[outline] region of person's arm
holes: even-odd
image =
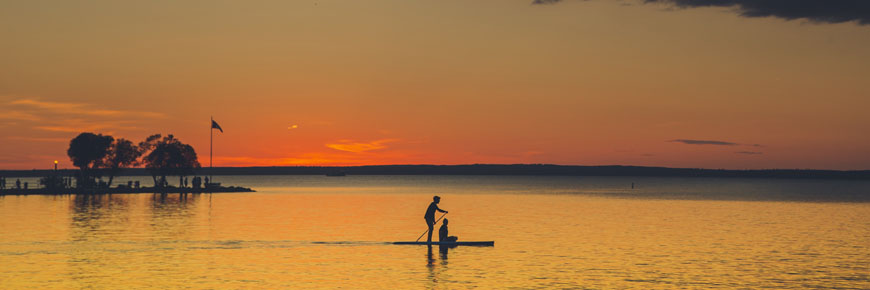
[[[435,208],[436,210],[444,213],[448,213],[448,211],[440,209],[436,204]]]

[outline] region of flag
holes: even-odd
[[[220,130],[221,133],[223,133],[223,131],[221,127],[213,120],[212,119],[211,126],[212,129],[216,129]]]

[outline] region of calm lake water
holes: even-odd
[[[870,289],[870,181],[685,178],[459,176],[221,176],[215,181],[254,188],[256,193],[72,196],[0,196],[0,289],[242,288],[246,289],[355,288],[419,289],[512,288],[646,289],[676,288]],[[450,231],[464,241],[495,240],[495,247],[459,247],[447,249],[386,244],[393,241],[413,241],[426,230],[422,216],[433,195],[442,196],[441,207],[449,211]]]

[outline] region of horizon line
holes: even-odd
[[[574,164],[568,165],[564,164],[542,163],[466,163],[462,164],[379,164],[357,165],[265,165],[243,166],[218,166],[212,167],[213,169],[226,168],[352,168],[363,167],[386,166],[549,166],[572,167],[625,167],[648,168],[671,169],[704,170],[743,171],[762,171],[785,170],[810,171],[828,171],[851,172],[857,172],[870,171],[870,168],[866,169],[828,169],[806,168],[761,168],[751,169],[747,168],[741,169],[715,168],[691,167],[677,167],[657,166],[635,165],[612,164],[602,165],[582,165]],[[30,169],[0,169],[0,171],[50,171],[55,169],[50,168],[42,169],[32,168]],[[79,170],[79,168],[72,167],[70,168],[60,168],[57,170]],[[144,167],[128,167],[121,169],[147,169]],[[209,169],[209,167],[200,167],[199,169]]]

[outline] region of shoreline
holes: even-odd
[[[253,189],[243,187],[231,186],[229,187],[211,187],[207,188],[171,187],[158,188],[152,187],[128,188],[107,188],[85,189],[70,188],[62,189],[48,189],[44,188],[22,189],[8,189],[0,190],[0,196],[23,195],[76,195],[83,194],[87,195],[108,194],[130,194],[153,193],[165,194],[174,193],[226,193],[249,192],[255,192]]]

